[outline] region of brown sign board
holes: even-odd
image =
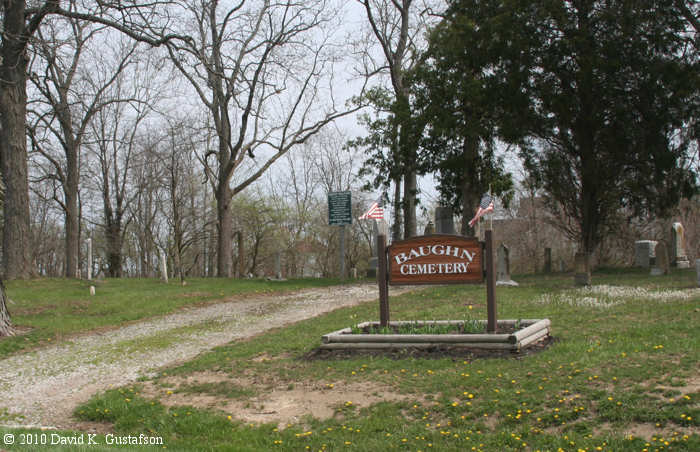
[[[396,285],[429,284],[460,283],[479,283],[483,281],[482,246],[476,238],[453,235],[436,234],[432,235],[416,237],[394,243],[388,247],[389,284]]]

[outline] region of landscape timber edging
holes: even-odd
[[[352,334],[351,328],[345,328],[322,336],[321,349],[333,350],[352,349],[384,349],[452,347],[517,351],[549,335],[551,323],[549,319],[522,319],[518,320],[498,320],[498,326],[511,326],[518,323],[526,327],[513,333],[501,334],[490,334],[486,333],[464,334]],[[407,324],[419,325],[461,325],[465,321],[451,320],[437,320],[433,321],[395,321],[389,322],[389,326],[399,326]],[[379,322],[364,322],[357,325],[358,329],[372,326],[379,326]],[[487,321],[479,321],[485,325]]]

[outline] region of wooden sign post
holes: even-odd
[[[493,234],[491,229],[487,229],[485,232],[486,251],[486,268],[487,290],[487,333],[495,333],[497,328],[496,307],[495,284],[496,280],[494,258]]]
[[[380,326],[387,327],[389,323],[388,287],[387,268],[386,239],[386,235],[380,233],[377,237],[377,245],[378,267],[377,278],[379,291],[380,309]]]

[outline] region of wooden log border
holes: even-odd
[[[354,349],[382,349],[415,348],[422,349],[438,347],[453,347],[517,351],[544,338],[549,335],[551,322],[547,319],[526,319],[516,320],[498,320],[498,326],[511,326],[520,322],[525,328],[509,334],[369,334],[352,334],[351,328],[346,328],[327,334],[322,337],[321,349],[331,350]],[[449,320],[440,320],[436,321],[398,321],[390,322],[389,326],[399,326],[409,324],[420,326],[433,324],[438,325],[461,325],[465,321]],[[380,326],[380,322],[364,322],[357,325],[358,328],[373,326]],[[485,325],[488,321],[479,321]]]

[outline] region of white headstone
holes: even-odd
[[[684,228],[681,223],[677,222],[672,224],[671,256],[670,254],[671,264],[679,268],[690,268],[690,263],[686,254],[685,247]]]

